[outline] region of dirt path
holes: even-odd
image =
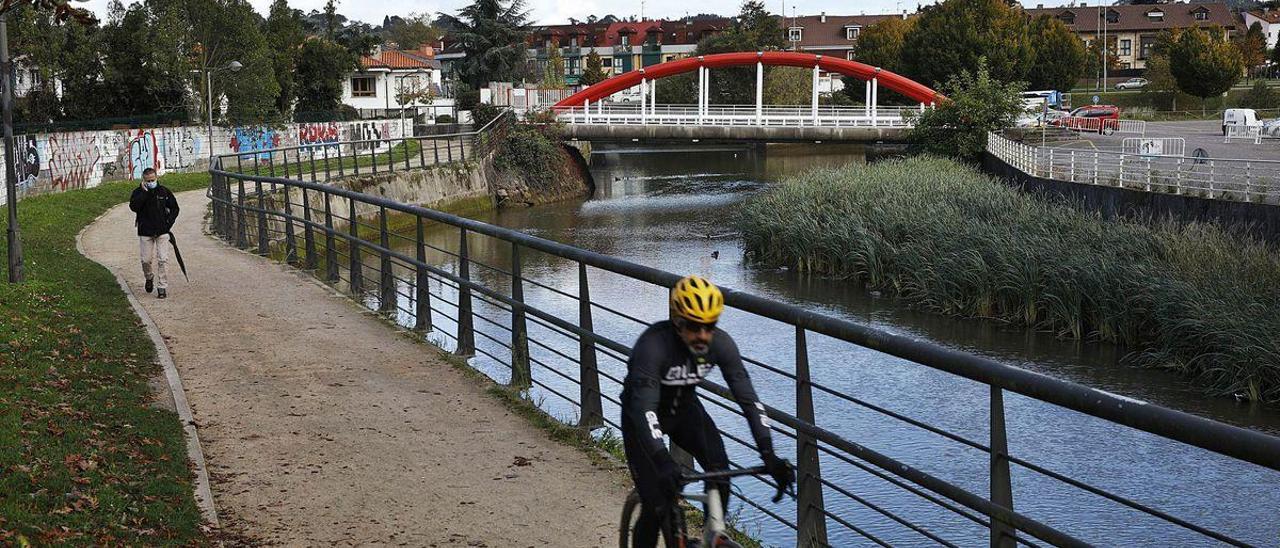
[[[379,320],[359,311],[352,302],[275,263],[230,248],[201,233],[207,199],[199,190],[178,195],[184,213],[175,231],[193,278],[188,284],[172,262],[169,299],[161,301],[143,292],[132,213],[124,206],[116,207],[86,231],[82,240],[87,256],[124,274],[165,338],[185,384],[214,481],[214,499],[225,529],[272,544],[395,544],[417,546],[602,546],[616,543],[616,522],[626,489],[615,471],[599,469],[577,450],[560,445],[509,412],[431,350],[404,338]]]

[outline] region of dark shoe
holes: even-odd
[[[154,288],[154,284],[152,279],[147,279],[145,283],[145,290],[148,294],[152,292]]]
[[[158,299],[163,299],[167,298],[167,294],[166,289],[162,288],[158,290],[157,295]]]

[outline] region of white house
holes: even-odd
[[[1275,48],[1280,40],[1280,9],[1269,7],[1243,12],[1244,26],[1246,30],[1256,21],[1260,24],[1266,38],[1267,48]]]
[[[452,114],[453,106],[452,98],[445,97],[441,87],[442,75],[440,64],[434,57],[433,49],[428,45],[415,50],[383,50],[360,59],[361,69],[348,75],[343,82],[343,103],[359,110],[363,116],[372,117],[399,115],[402,108],[411,110],[416,114],[427,114],[431,120],[437,114]],[[404,96],[429,91],[427,96],[420,95],[412,100]]]

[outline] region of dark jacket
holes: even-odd
[[[162,185],[157,184],[156,188],[148,191],[141,187],[135,188],[130,200],[130,209],[136,213],[137,234],[140,236],[155,237],[169,233],[179,214],[179,204],[171,191]]]

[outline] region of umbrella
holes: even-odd
[[[186,267],[174,234],[170,231],[168,234],[169,238],[174,250],[175,257],[185,278],[186,278],[189,283],[189,278]]]

